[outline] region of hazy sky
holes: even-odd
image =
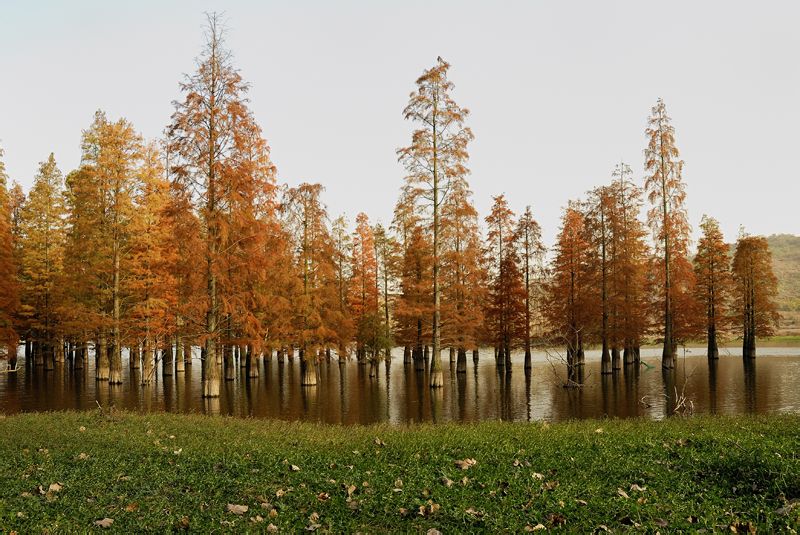
[[[609,180],[614,164],[624,158],[641,181],[646,118],[657,98],[662,96],[672,117],[685,166],[690,218],[695,228],[704,212],[719,219],[728,240],[734,240],[740,224],[752,233],[800,233],[800,128],[800,2],[598,2],[479,2],[385,1],[339,2],[83,1],[57,2],[0,0],[0,136],[9,175],[28,188],[40,162],[53,150],[64,173],[79,165],[81,133],[99,107],[112,117],[125,116],[148,138],[159,136],[168,122],[182,73],[191,71],[202,45],[203,11],[224,11],[229,30],[228,43],[245,80],[251,82],[251,106],[272,149],[280,180],[293,185],[303,181],[322,182],[331,216],[346,212],[352,223],[358,210],[388,222],[404,174],[394,150],[409,142],[411,127],[401,115],[416,77],[440,55],[450,62],[455,100],[472,111],[469,123],[477,137],[470,148],[471,184],[479,211],[485,216],[494,194],[505,193],[517,212],[530,203],[549,244],[558,230],[560,211],[567,201]]]

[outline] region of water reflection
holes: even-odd
[[[0,375],[0,411],[5,413],[67,409],[84,410],[110,406],[141,411],[193,412],[347,424],[380,422],[471,421],[490,419],[521,421],[603,417],[639,417],[662,418],[691,409],[697,412],[721,413],[800,412],[800,392],[795,386],[800,378],[800,350],[796,348],[766,348],[756,360],[730,354],[709,362],[698,348],[693,355],[679,358],[675,369],[662,371],[657,350],[642,351],[642,366],[625,364],[611,375],[601,375],[597,352],[588,352],[585,365],[574,368],[574,379],[583,385],[577,388],[567,380],[566,366],[557,358],[549,359],[547,353],[534,354],[533,369],[524,370],[522,355],[513,355],[511,367],[496,367],[494,359],[466,360],[467,373],[459,373],[457,362],[444,363],[445,388],[434,390],[429,389],[430,358],[404,362],[401,350],[394,352],[392,361],[383,360],[376,365],[322,359],[317,369],[319,384],[315,387],[300,386],[300,362],[295,358],[252,359],[251,368],[237,364],[234,379],[223,382],[220,399],[200,399],[201,366],[196,365],[165,376],[159,366],[151,384],[141,385],[141,370],[124,365],[122,385],[94,381],[94,356],[90,354],[82,368],[67,362],[46,370],[21,358],[19,372]]]

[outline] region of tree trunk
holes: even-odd
[[[258,361],[254,354],[253,350],[252,345],[248,344],[246,347],[245,360],[248,378],[255,378],[259,377],[259,372]]]
[[[236,370],[233,353],[233,347],[229,344],[225,344],[223,347],[223,355],[224,377],[225,381],[230,381],[235,380],[236,376]]]
[[[477,365],[479,361],[479,349],[475,348],[477,349],[473,349],[472,356],[474,365]]]
[[[466,373],[467,369],[466,360],[466,349],[461,346],[458,350],[457,360],[456,373]]]
[[[174,365],[174,360],[173,349],[171,344],[168,340],[165,342],[165,346],[162,351],[162,377],[171,376],[173,375]]]
[[[707,355],[708,359],[713,360],[719,359],[719,350],[717,341],[716,330],[716,326],[712,324],[708,329],[708,342]]]
[[[451,346],[449,349],[449,359],[450,363],[454,363],[456,360],[456,351],[455,347]]]
[[[176,333],[175,338],[175,369],[176,373],[185,373],[185,367],[184,348],[182,342],[182,337]]]
[[[129,348],[129,366],[131,370],[135,370],[140,368],[141,349],[137,339],[137,342]]]
[[[615,344],[611,349],[611,355],[612,369],[617,370],[621,369],[621,365],[620,350]]]
[[[141,385],[149,384],[153,380],[154,372],[154,362],[152,350],[149,337],[145,337],[143,345],[142,362]]]
[[[184,360],[185,367],[191,367],[192,363],[192,347],[190,343],[184,341],[184,348],[183,352]]]
[[[317,386],[316,366],[315,357],[312,351],[306,351],[301,349],[300,353],[301,367],[301,386]]]
[[[403,360],[404,364],[408,364],[411,363],[411,348],[408,344],[404,346],[403,356]]]
[[[95,348],[96,364],[96,380],[104,381],[109,379],[109,373],[110,375],[108,352],[106,342],[106,337],[105,332],[101,331],[97,338],[97,343]]]

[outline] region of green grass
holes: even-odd
[[[256,420],[164,414],[142,414],[97,412],[24,414],[0,419],[0,531],[26,533],[102,530],[93,523],[101,518],[113,518],[112,532],[191,530],[196,531],[265,531],[270,522],[282,532],[300,532],[308,526],[322,532],[424,532],[433,527],[443,532],[523,532],[538,525],[575,532],[590,532],[603,525],[612,530],[662,531],[730,530],[730,525],[770,532],[798,529],[800,510],[791,500],[800,498],[800,416],[674,418],[663,422],[639,420],[579,421],[554,425],[489,422],[474,425],[372,426],[344,427]],[[244,505],[250,509],[240,516],[226,510],[227,504]],[[461,471],[454,461],[474,458],[478,463]],[[63,486],[48,490],[53,482]]]

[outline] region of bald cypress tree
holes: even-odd
[[[428,210],[432,241],[432,290],[433,312],[430,387],[443,387],[443,374],[441,360],[441,246],[441,213],[448,191],[453,180],[464,178],[468,173],[466,162],[468,158],[467,145],[473,138],[471,130],[464,125],[469,111],[461,107],[453,100],[451,93],[454,86],[447,76],[450,65],[439,57],[435,66],[424,71],[416,82],[417,90],[411,94],[409,102],[404,111],[404,117],[418,125],[412,136],[412,143],[407,147],[398,149],[397,153],[407,172],[406,181],[409,186],[413,201]]]

